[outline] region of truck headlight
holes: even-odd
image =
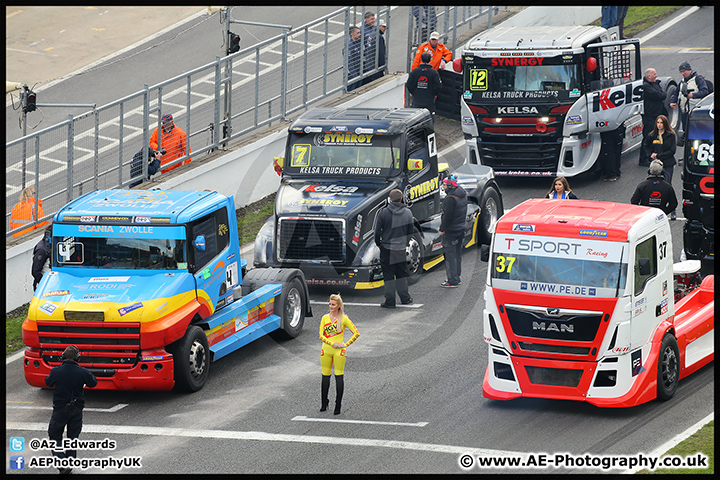
[[[380,250],[374,242],[374,239],[369,239],[358,251],[352,266],[357,266],[380,265]]]

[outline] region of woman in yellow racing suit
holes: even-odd
[[[343,301],[339,294],[332,294],[329,300],[329,306],[330,312],[322,317],[319,332],[320,339],[323,343],[321,353],[321,368],[322,372],[321,391],[321,411],[326,411],[329,403],[328,396],[332,366],[334,366],[336,385],[336,403],[334,413],[336,415],[340,414],[342,397],[344,390],[344,368],[346,360],[346,348],[354,342],[359,336],[359,332],[353,323],[344,313]],[[345,328],[350,329],[353,335],[347,342],[343,343],[343,336]]]

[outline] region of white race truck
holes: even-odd
[[[638,39],[615,40],[617,27],[608,30],[595,26],[564,26],[509,27],[499,26],[483,32],[468,42],[453,65],[455,72],[462,72],[460,114],[463,132],[465,136],[468,162],[491,166],[496,176],[574,176],[592,168],[601,154],[601,133],[625,132],[622,151],[628,151],[639,146],[642,139],[643,77],[640,61],[640,45]],[[675,82],[669,77],[660,77],[661,85],[670,96],[675,88]]]
[[[706,276],[700,285],[676,302],[670,225],[666,216],[660,209],[624,204],[579,200],[566,201],[531,199],[513,208],[498,221],[489,253],[486,246],[482,253],[485,260],[490,255],[483,316],[484,334],[489,356],[483,384],[483,395],[489,399],[508,400],[519,397],[549,398],[584,401],[603,407],[626,407],[641,404],[657,397],[666,400],[672,397],[680,380],[714,360],[714,275]]]

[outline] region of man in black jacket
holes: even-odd
[[[91,388],[97,386],[97,380],[89,370],[78,365],[77,361],[80,355],[79,349],[74,345],[69,345],[62,354],[63,364],[53,368],[45,380],[47,387],[54,388],[53,397],[53,411],[48,430],[48,438],[54,441],[56,446],[52,453],[59,458],[75,458],[77,453],[74,449],[65,450],[63,457],[61,450],[63,432],[67,425],[67,439],[77,439],[82,429],[82,411],[85,405],[85,399],[83,391],[85,385]],[[70,473],[71,467],[61,468],[59,473]]]
[[[409,275],[406,256],[406,247],[413,232],[413,216],[409,209],[402,203],[402,192],[398,189],[394,189],[389,193],[388,204],[378,213],[374,230],[374,237],[376,245],[380,248],[380,262],[383,274],[385,300],[380,306],[386,308],[394,308],[396,304],[396,290],[402,304],[410,304],[414,302],[409,294],[407,278]]]
[[[653,160],[648,171],[649,177],[639,184],[631,198],[631,203],[634,204],[659,208],[664,211],[666,215],[670,215],[677,208],[678,202],[675,192],[671,184],[667,183],[664,178],[664,170],[662,161],[658,160]],[[675,219],[672,215],[671,220]]]
[[[43,236],[33,249],[33,261],[31,269],[31,273],[33,278],[33,290],[35,291],[37,286],[42,278],[44,273],[50,270],[52,260],[51,256],[52,234],[52,227],[51,224],[45,227]]]
[[[465,233],[465,221],[468,203],[466,191],[458,185],[456,176],[451,175],[443,180],[443,187],[446,194],[442,206],[441,224],[439,233],[444,237],[443,242],[447,280],[440,285],[443,287],[457,287],[460,283],[462,246]]]
[[[656,119],[660,115],[668,115],[664,103],[666,97],[666,93],[660,85],[660,81],[657,78],[657,71],[653,68],[648,68],[645,72],[645,76],[643,80],[644,106],[644,112],[642,116],[643,126],[643,142],[640,149],[639,166],[650,166],[650,158],[644,146],[644,142],[647,137],[654,128]]]
[[[433,56],[428,52],[422,52],[421,57],[422,63],[409,74],[406,84],[406,88],[412,95],[412,108],[427,108],[432,114],[434,120],[435,108],[435,99],[442,87],[442,83],[438,72],[429,64]]]

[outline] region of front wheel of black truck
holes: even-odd
[[[410,238],[406,247],[406,258],[408,270],[408,284],[414,284],[418,282],[423,269],[423,258],[422,251],[423,249],[422,238],[418,230],[414,229],[413,234]]]
[[[182,391],[191,392],[195,392],[203,388],[209,376],[210,353],[206,334],[198,325],[190,325],[182,338],[169,347],[173,355],[174,361],[175,385]]]

